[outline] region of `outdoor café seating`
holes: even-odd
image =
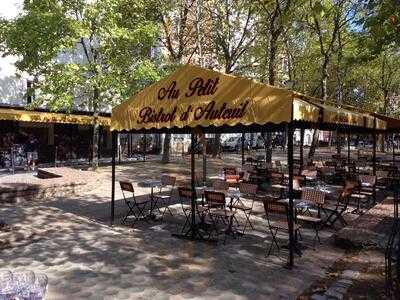
[[[347,223],[343,216],[346,212],[349,204],[350,199],[354,190],[357,185],[357,182],[350,181],[346,181],[345,185],[342,191],[337,199],[336,203],[332,205],[324,205],[324,211],[327,215],[325,222],[324,220],[324,225],[334,227],[334,225],[337,221],[341,222],[344,227]]]
[[[145,199],[137,200],[133,186],[131,182],[119,181],[125,203],[128,208],[127,212],[121,223],[125,225],[128,218],[133,217],[133,223],[131,224],[132,228],[136,222],[140,219],[147,220],[147,215],[145,214],[146,206],[150,203],[151,199]],[[131,193],[131,197],[128,197],[127,193]]]
[[[163,218],[167,210],[171,214],[169,215],[173,216],[173,214],[168,204],[170,204],[170,203],[172,199],[172,195],[174,188],[176,180],[176,177],[171,176],[163,174],[161,177],[161,184],[159,188],[158,192],[154,193],[153,198],[154,196],[155,202],[159,205],[164,205],[164,209],[162,213],[162,218]]]
[[[227,181],[220,179],[214,179],[212,183],[212,188],[216,191],[227,191],[229,188],[229,183]]]
[[[263,204],[266,217],[267,225],[267,229],[269,232],[272,239],[268,250],[266,255],[267,257],[271,254],[273,249],[277,248],[279,254],[281,246],[278,241],[278,233],[283,234],[289,235],[289,229],[287,220],[288,216],[288,208],[286,204],[279,202],[272,198],[267,198],[263,200]],[[293,224],[294,227],[295,241],[297,241],[298,236],[299,238],[300,226],[296,223]]]
[[[323,206],[325,202],[325,193],[321,191],[309,188],[304,188],[301,193],[301,201],[305,203],[303,207],[299,206],[297,207],[300,209],[296,209],[296,220],[306,224],[311,225],[315,232],[315,235],[313,239],[313,247],[315,248],[315,242],[321,243],[320,241],[319,232],[322,226],[322,220],[321,216],[320,211]],[[317,207],[317,215],[312,214],[310,207]]]
[[[350,107],[340,107],[284,89],[279,89],[249,80],[235,77],[191,65],[184,65],[165,78],[155,83],[143,92],[133,96],[126,102],[114,107],[111,121],[113,134],[111,212],[111,223],[115,217],[115,163],[118,135],[124,132],[140,132],[174,134],[191,134],[191,189],[195,189],[195,179],[196,165],[194,151],[199,136],[210,133],[219,134],[227,132],[266,132],[287,131],[287,162],[284,167],[289,181],[284,183],[284,174],[274,172],[271,165],[266,162],[265,155],[256,155],[257,172],[260,179],[260,189],[267,190],[270,183],[269,193],[276,197],[263,202],[268,221],[268,228],[274,239],[268,252],[268,256],[276,245],[279,248],[276,237],[277,231],[282,230],[288,233],[290,227],[288,264],[291,268],[294,263],[293,255],[296,250],[297,235],[301,226],[294,223],[293,213],[288,213],[288,207],[293,207],[295,201],[292,186],[301,191],[307,185],[299,179],[297,184],[294,174],[298,174],[294,161],[300,162],[299,169],[303,169],[304,157],[295,156],[294,137],[295,130],[300,129],[340,130],[344,133],[359,134],[374,134],[373,161],[373,174],[376,170],[376,135],[385,132],[387,123],[374,113],[363,113]],[[207,214],[216,226],[218,222],[229,226],[225,233],[233,233],[232,222],[235,212],[227,207],[226,201],[229,191],[229,185],[239,187],[242,179],[236,170],[225,169],[212,184],[214,191],[203,189],[206,200]],[[192,86],[191,82],[200,78],[217,78],[220,83],[212,95],[201,95],[194,90],[188,98],[184,92],[176,93],[176,101],[176,108],[172,111],[171,101],[158,102],[159,91],[165,91],[166,87],[179,82],[179,90]],[[343,167],[344,158],[327,161],[323,167],[317,167],[317,176],[327,183],[336,184],[344,180],[345,171]],[[191,204],[190,240],[204,240],[194,219],[196,198],[192,193]],[[342,220],[344,212],[343,205],[338,203],[331,213],[331,217],[327,223],[332,225],[338,220]],[[285,216],[281,224],[270,220],[270,214],[279,211]],[[218,115],[218,108],[230,118],[209,117]],[[240,95],[243,101],[238,101],[237,94],[238,89],[242,91]],[[366,166],[358,171],[369,171],[372,167]],[[287,199],[282,199],[283,192],[287,189]],[[167,204],[163,214],[168,210],[172,214]],[[180,116],[175,115],[176,111],[183,112]],[[281,207],[280,199],[286,201]],[[275,190],[273,185],[281,185]],[[163,199],[172,199],[170,195]],[[158,199],[158,192],[153,198]],[[277,189],[280,195],[274,194]],[[318,189],[319,182],[314,188]],[[144,109],[147,113],[141,114]],[[326,156],[320,160],[325,161]],[[275,167],[280,167],[276,162]],[[341,193],[347,197],[347,193]],[[364,186],[363,192],[367,191]]]
[[[369,207],[372,203],[375,203],[376,199],[376,187],[377,179],[376,175],[359,175],[359,194],[367,196],[363,203]]]
[[[226,235],[234,233],[232,229],[233,222],[233,218],[236,213],[226,207],[226,198],[225,193],[221,192],[213,191],[204,191],[207,208],[208,206],[207,214],[212,224],[212,228],[210,231],[210,237],[214,232],[218,238],[220,231],[219,226],[222,224],[224,226],[223,231],[225,233],[224,244],[226,243]]]
[[[242,232],[244,235],[248,224],[254,231],[254,227],[250,219],[251,214],[253,210],[255,198],[257,193],[258,185],[254,184],[242,182],[239,185],[240,196],[233,203],[231,207],[236,213],[239,211],[243,212],[245,219],[245,223]],[[245,203],[243,199],[250,201],[250,205]],[[233,218],[239,223],[236,217]]]
[[[192,190],[189,188],[183,187],[179,187],[178,190],[179,201],[180,201],[182,211],[184,215],[185,219],[184,225],[182,227],[181,232],[183,233],[188,225],[190,224],[191,212],[191,204]]]

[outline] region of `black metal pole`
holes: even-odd
[[[205,133],[203,135],[203,148],[202,152],[203,166],[203,183],[204,187],[206,185],[207,177],[207,141]]]
[[[392,153],[393,167],[395,166],[395,135],[393,132],[392,137]]]
[[[112,183],[111,202],[111,225],[112,227],[114,223],[115,213],[115,172],[116,156],[117,136],[119,134],[113,131],[112,134]]]
[[[374,118],[374,122],[373,135],[373,175],[376,175],[376,118]]]
[[[350,132],[348,132],[347,137],[347,157],[348,165],[350,165],[351,160],[350,145],[350,139],[351,137]]]
[[[245,139],[245,135],[246,134],[242,133],[241,140],[241,156],[242,166],[244,165],[245,161],[244,145]]]
[[[192,238],[195,238],[196,233],[195,226],[195,220],[196,215],[195,214],[196,209],[195,207],[196,205],[195,200],[196,202],[195,183],[195,153],[194,155],[195,149],[195,137],[193,133],[191,133],[191,188],[192,192],[191,207],[191,228]]]
[[[143,160],[146,161],[146,153],[147,143],[147,139],[146,134],[143,134],[144,139],[143,144]]]
[[[294,263],[294,234],[293,230],[294,226],[293,209],[294,209],[293,200],[294,196],[293,191],[293,128],[293,124],[289,122],[288,127],[288,143],[287,156],[289,176],[288,189],[289,204],[288,207],[288,218],[289,240],[289,257],[288,266],[289,268],[293,267]]]
[[[121,164],[121,148],[120,137],[118,133],[117,135],[117,143],[116,141],[117,147],[116,146],[118,153],[118,164]]]
[[[303,152],[304,148],[304,135],[305,131],[304,128],[301,128],[300,131],[300,162],[300,175],[303,169],[304,163],[304,156]]]

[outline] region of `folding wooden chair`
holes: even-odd
[[[242,233],[245,234],[245,231],[248,224],[249,224],[254,231],[254,227],[250,219],[251,214],[253,209],[255,197],[257,192],[258,187],[256,184],[246,183],[243,182],[239,184],[240,198],[237,198],[235,202],[233,204],[231,208],[235,210],[235,214],[238,210],[243,212],[245,216],[246,220],[243,229]],[[251,200],[251,204],[250,205],[246,205],[241,198],[243,198]],[[234,218],[236,221],[238,225],[239,223],[237,219],[235,215]]]
[[[313,239],[313,245],[314,249],[317,240],[320,244],[319,230],[321,229],[322,223],[320,212],[321,207],[325,204],[325,193],[321,191],[313,189],[308,188],[302,190],[301,196],[301,200],[306,202],[318,208],[318,212],[317,216],[312,215],[311,211],[307,207],[306,211],[308,215],[296,213],[296,220],[312,226],[315,232],[315,235]]]
[[[212,186],[215,191],[227,191],[229,188],[229,183],[224,180],[220,179],[216,179],[212,182]]]
[[[264,199],[263,202],[265,212],[267,221],[267,227],[270,232],[272,239],[269,249],[266,255],[268,257],[271,253],[275,245],[279,253],[281,247],[278,242],[277,236],[278,232],[287,233],[289,236],[288,217],[288,209],[287,205],[278,202],[274,199]],[[299,233],[300,227],[298,224],[294,223],[294,227],[293,227],[295,235],[295,240],[296,242]],[[275,221],[272,220],[273,217],[281,219],[281,220]],[[282,220],[282,216],[285,218]]]
[[[235,213],[228,209],[226,207],[225,193],[221,192],[209,191],[205,191],[205,199],[207,204],[208,210],[208,215],[212,223],[213,228],[210,232],[210,238],[213,231],[218,235],[219,233],[217,224],[221,221],[224,225],[228,224],[224,231],[225,232],[224,245],[226,241],[226,235],[233,233],[232,226],[234,214]]]
[[[333,227],[336,222],[340,221],[344,227],[347,223],[343,216],[347,210],[351,195],[353,191],[357,184],[356,182],[346,181],[345,186],[342,191],[337,200],[336,204],[332,206],[324,205],[323,211],[327,214],[329,214],[325,221],[323,225],[327,225],[328,226]]]
[[[182,187],[178,187],[178,192],[179,198],[181,205],[181,207],[185,217],[185,222],[182,228],[181,232],[183,232],[188,224],[190,224],[191,212],[191,205],[192,191],[190,188]]]
[[[275,168],[278,172],[282,172],[282,165],[280,160],[275,160],[274,162]]]
[[[360,211],[361,207],[361,203],[368,207],[371,205],[371,199],[374,204],[376,200],[376,184],[377,180],[375,175],[359,175],[359,183],[357,192],[352,195],[352,198],[355,198],[357,201],[357,207],[356,211]]]
[[[176,180],[176,177],[171,176],[167,175],[162,175],[161,178],[161,185],[158,192],[154,195],[155,203],[156,206],[158,202],[162,202],[165,206],[165,207],[162,213],[162,218],[163,218],[167,210],[168,210],[172,217],[174,215],[169,207],[169,204],[172,199],[172,195],[174,188]]]
[[[284,184],[284,174],[280,172],[271,172],[269,176],[270,185],[273,186],[271,185],[283,186]],[[279,199],[283,198],[284,190],[284,189],[280,187],[280,188],[271,187],[271,196],[276,199]]]
[[[228,175],[238,175],[237,172],[236,168],[234,167],[224,167],[223,170],[225,178]]]
[[[147,217],[145,214],[146,205],[150,202],[148,199],[139,201],[136,199],[133,186],[131,182],[121,181],[119,181],[122,192],[124,200],[128,208],[128,211],[123,219],[121,223],[125,224],[128,218],[132,216],[134,217],[134,222],[133,220],[132,227],[133,227],[137,220],[141,218],[147,221]],[[132,197],[127,197],[125,193],[132,193]],[[136,208],[137,212],[134,212]]]
[[[181,205],[182,211],[184,212],[186,219],[185,224],[182,230],[183,231],[188,221],[190,224],[191,214],[192,213],[191,206],[192,191],[190,188],[184,187],[179,187],[178,189],[178,193]],[[204,217],[209,207],[198,205],[202,202],[197,199],[197,194],[196,197],[196,210],[199,217],[204,221]]]

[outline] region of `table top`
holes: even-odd
[[[211,187],[203,186],[202,186],[194,188],[197,189],[195,190],[201,193],[204,193],[204,191],[211,191],[220,192],[224,193],[227,197],[236,198],[240,197],[240,191],[238,190],[215,190]]]
[[[340,189],[343,187],[340,187],[332,185],[322,185],[320,186],[315,186],[310,188],[310,189],[314,189],[325,193],[326,194],[331,194],[335,193]]]
[[[225,180],[225,177],[223,176],[215,175],[217,176],[213,176],[207,177],[211,180],[217,180],[217,179],[221,180]]]
[[[142,185],[148,187],[156,187],[162,185],[161,180],[153,179],[147,179],[149,180],[145,180],[139,183]]]
[[[301,199],[293,199],[293,203],[296,208],[307,208],[313,205],[311,203]],[[289,205],[289,199],[287,198],[283,199],[281,199],[276,202],[283,204],[288,205]]]

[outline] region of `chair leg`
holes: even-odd
[[[226,241],[228,233],[232,233],[233,218],[234,216],[232,215],[229,219],[228,227],[225,231],[224,244],[225,246],[226,242]]]
[[[186,227],[189,223],[189,220],[191,216],[191,214],[187,215],[185,213],[185,219],[186,217],[185,222],[181,231],[181,233],[183,233]]]
[[[280,248],[278,243],[277,240],[276,236],[278,229],[275,229],[275,233],[274,231],[271,227],[270,230],[272,239],[268,252],[266,256],[267,258],[270,255],[274,246],[274,244],[275,244],[278,250],[278,254],[280,252]]]
[[[313,241],[313,248],[315,251],[315,245],[318,240],[318,242],[320,245],[321,243],[319,235],[319,224],[312,224],[314,225],[315,235]]]
[[[168,210],[171,216],[173,216],[173,214],[171,210],[168,205],[166,205],[162,213],[161,219],[163,219],[166,212]]]
[[[250,219],[251,214],[251,210],[248,214],[244,211],[244,212],[246,219],[245,227],[243,231],[243,235],[247,224],[247,223],[249,224],[252,230],[254,230],[254,227]]]
[[[133,208],[129,207],[129,210],[124,218],[121,222],[121,224],[125,225],[126,221],[127,220],[129,216],[134,216],[135,220],[137,217],[134,211],[133,212]]]
[[[136,205],[137,208],[139,213],[138,214],[137,218],[138,220],[141,216],[148,224],[148,220],[144,212],[146,207],[146,204],[144,204],[143,206],[142,204],[142,208],[140,205]]]

